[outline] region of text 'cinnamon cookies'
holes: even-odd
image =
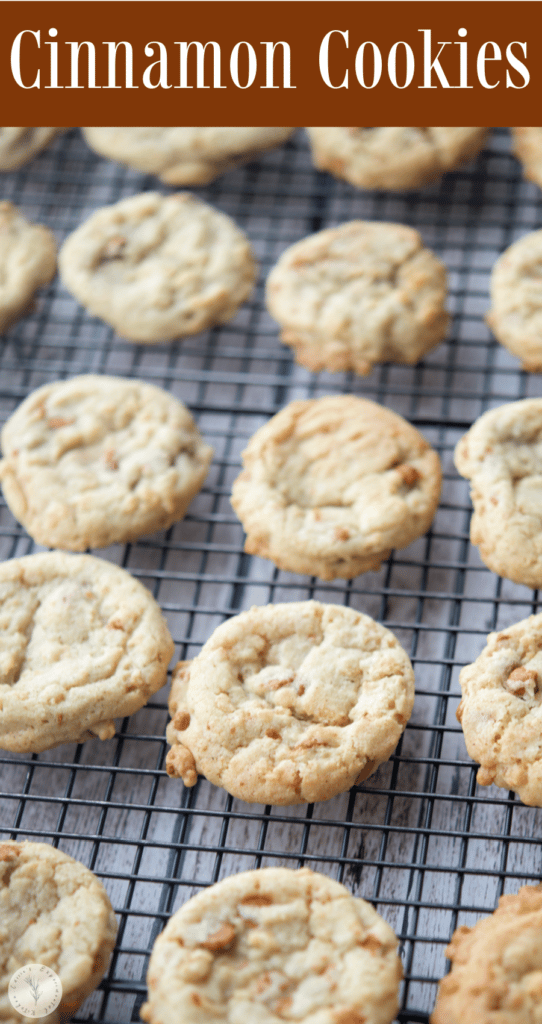
[[[197,333],[231,319],[253,288],[257,269],[248,239],[230,217],[188,193],[164,196],[148,191],[99,210],[66,239],[59,253],[59,270],[64,285],[91,313],[109,323],[122,336],[141,343],[158,343]]]
[[[266,291],[267,308],[282,327],[281,340],[293,348],[297,362],[313,371],[335,371],[352,370],[361,375],[369,373],[374,363],[388,361],[413,364],[443,339],[449,323],[449,316],[445,308],[447,289],[446,268],[429,249],[425,248],[418,231],[399,224],[352,221],[302,239],[284,252],[268,277]]]
[[[39,544],[76,551],[134,540],[146,533],[166,528],[183,518],[191,501],[204,484],[213,450],[205,444],[188,409],[172,395],[153,385],[134,380],[106,376],[86,375],[43,386],[30,394],[6,422],[1,434],[3,458],[0,462],[0,481],[11,512]]]
[[[483,785],[494,784],[517,792],[523,803],[542,807],[542,751],[540,740],[542,733],[542,614],[532,616],[497,633],[490,633],[486,647],[475,661],[462,669],[459,679],[463,696],[456,715],[462,726],[469,755],[481,764],[476,780]]]
[[[6,561],[0,567],[0,748],[22,752],[39,752],[67,742],[80,742],[91,738],[110,739],[115,733],[114,718],[128,716],[143,706],[166,682],[168,665],[173,652],[173,643],[161,610],[149,591],[122,568],[92,556],[49,552]]]
[[[398,988],[403,974],[394,931],[365,900],[354,897],[338,882],[308,869],[265,868],[228,877],[190,899],[170,920],[154,945],[147,978],[149,994],[140,1016],[149,1024],[193,1024],[222,1020],[230,1022],[313,1021],[319,1024],[391,1024],[398,1009]]]
[[[392,633],[369,617],[345,607],[311,601],[255,607],[227,621],[214,632],[194,661],[181,663],[175,668],[169,702],[172,719],[166,735],[172,748],[167,757],[167,771],[192,787],[199,773],[244,801],[284,805],[326,800],[368,777],[394,750],[410,716],[414,698],[414,676],[408,656]]]
[[[117,935],[117,922],[108,896],[102,884],[92,872],[77,860],[45,843],[0,841],[0,1018],[4,1024],[20,1024],[33,1018],[40,1018],[47,1024],[67,1024],[83,1002],[98,985],[107,969]],[[8,988],[10,981],[18,970],[36,964],[48,967],[58,975],[60,1001],[51,1013],[31,1012],[27,1015],[12,1007],[8,999]],[[36,999],[33,1005],[39,1010],[39,986],[34,991]],[[27,988],[26,1003],[33,993]]]
[[[483,414],[457,444],[454,457],[455,464],[460,474],[471,481],[471,497],[474,508],[470,530],[471,543],[478,546],[481,558],[491,570],[511,580],[534,588],[542,586],[542,398],[517,401],[495,408]]]
[[[322,579],[351,578],[363,572],[377,569],[393,548],[404,548],[429,528],[438,505],[441,483],[440,459],[426,440],[404,418],[377,404],[348,394],[290,403],[254,434],[242,455],[244,469],[233,485],[231,502],[247,533],[245,551],[270,559],[281,569],[318,576]]]

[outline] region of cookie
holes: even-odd
[[[33,297],[37,289],[49,283],[55,275],[57,247],[54,236],[50,230],[43,226],[28,221],[15,206],[5,201],[0,203],[0,334],[31,309]]]
[[[13,559],[0,564],[0,748],[20,752],[39,752],[67,742],[81,742],[90,738],[110,739],[115,733],[114,718],[133,714],[166,682],[168,665],[173,653],[173,642],[159,607],[149,591],[122,568],[92,556],[52,552]]]
[[[477,778],[481,785],[496,785],[516,791],[523,802],[529,805],[542,806],[542,751],[540,744],[542,721],[542,613],[530,617],[498,633],[490,633],[486,647],[473,664],[467,665],[460,673],[462,699],[456,714],[462,726],[469,755],[481,765]]]
[[[501,896],[498,907],[493,914],[481,920],[472,928],[461,926],[456,930],[446,951],[446,955],[452,962],[452,970],[440,983],[436,1006],[430,1019],[432,1024],[538,1024],[541,1018],[542,930],[542,886],[523,886],[517,894]]]
[[[115,377],[87,375],[45,385],[30,394],[6,422],[0,438],[4,457],[0,462],[0,479],[9,509],[39,544],[78,551],[136,539],[141,535],[166,528],[183,518],[190,503],[202,487],[212,456],[212,449],[204,443],[189,410],[172,395],[151,384]]]
[[[542,188],[542,127],[513,127],[511,130],[514,155],[522,162],[524,176]]]
[[[393,753],[411,713],[414,699],[414,676],[408,656],[391,632],[367,616],[345,607],[309,601],[256,607],[225,622],[214,632],[193,662],[182,662],[175,669],[170,697],[171,722],[166,735],[172,747],[167,756],[167,774],[182,777],[186,786],[195,785],[198,773],[246,802],[281,805],[327,800],[367,778]]]
[[[242,455],[244,469],[234,483],[231,502],[246,531],[245,551],[270,559],[281,569],[318,576],[322,579],[351,578],[365,571],[376,570],[394,548],[404,548],[428,529],[433,519],[440,495],[441,471],[438,456],[425,439],[404,418],[373,402],[348,394],[290,403],[254,434]]]
[[[475,157],[483,147],[488,132],[488,128],[472,127],[307,127],[316,166],[326,170],[360,188],[402,190],[420,187],[437,179],[447,171]]]
[[[121,335],[139,343],[163,342],[194,334],[231,319],[252,290],[258,271],[248,239],[229,217],[186,192],[165,196],[150,192],[134,196],[99,210],[66,239],[59,253],[59,269],[64,286],[95,316],[101,317]]]
[[[267,308],[282,327],[281,339],[294,349],[297,362],[313,371],[328,370],[332,372],[352,370],[359,374],[368,374],[374,363],[388,361],[413,364],[443,339],[449,324],[449,316],[446,310],[447,280],[445,267],[423,243],[417,230],[397,224],[352,221],[305,238],[285,251],[269,275],[266,292]]]
[[[262,151],[279,146],[289,138],[294,129],[281,127],[86,127],[82,131],[89,146],[102,156],[119,161],[142,172],[158,175],[163,182],[170,185],[183,185],[206,184],[222,173],[253,159]]]
[[[188,1024],[220,1021],[272,1022],[286,1020],[319,1024],[391,1024],[398,1009],[398,989],[402,974],[395,933],[367,901],[354,897],[338,882],[308,869],[266,868],[230,876],[196,895],[174,914],[154,944],[148,972],[148,1000],[140,1013],[146,1024],[170,1024],[176,1020]]]
[[[481,558],[492,571],[515,582],[535,588],[542,586],[542,507],[540,497],[542,485],[542,398],[518,401],[495,408],[483,414],[457,444],[454,460],[459,473],[471,481],[471,496],[474,508],[470,530],[471,543],[478,546]]]
[[[524,236],[504,251],[494,265],[491,277],[491,308],[486,317],[486,321],[497,338],[506,348],[521,359],[523,367],[526,371],[542,372],[542,229]]]
[[[22,1024],[38,1017],[47,1024],[66,1024],[86,998],[97,986],[106,972],[117,935],[117,922],[108,896],[102,884],[92,872],[75,859],[45,843],[0,841],[0,1020],[6,1024]],[[62,989],[61,1003],[51,1012],[44,1016],[38,987],[35,1012],[26,1015],[11,1005],[8,995],[8,987],[14,972],[31,964],[40,964],[53,970],[59,977]],[[25,1006],[31,993],[28,987],[22,994]]]
[[[34,156],[46,147],[55,136],[63,130],[57,127],[38,128],[34,127],[2,127],[0,131],[0,171],[7,171],[16,169],[25,164]]]

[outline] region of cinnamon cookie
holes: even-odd
[[[30,222],[10,202],[0,202],[0,334],[31,309],[33,297],[38,288],[49,283],[55,275],[57,247],[54,236],[48,228]]]
[[[495,263],[491,278],[491,308],[486,317],[486,321],[499,341],[521,360],[525,371],[542,372],[542,229],[526,235],[506,249]]]
[[[48,145],[52,138],[65,129],[48,127],[2,127],[0,131],[0,171],[7,171],[19,168]]]
[[[392,754],[411,714],[414,696],[414,676],[409,658],[392,633],[367,616],[345,607],[311,601],[256,607],[225,622],[214,632],[193,662],[181,662],[175,669],[170,697],[171,722],[166,735],[172,747],[167,757],[167,773],[181,777],[187,786],[195,785],[198,773],[246,802],[281,805],[327,800],[365,779]]]
[[[495,408],[482,415],[458,443],[454,458],[459,473],[471,481],[471,496],[474,508],[470,531],[471,542],[479,547],[481,558],[491,570],[515,582],[536,588],[542,585],[542,398],[518,401]]]
[[[469,755],[481,765],[477,778],[481,785],[496,785],[516,791],[523,802],[529,805],[542,806],[542,751],[540,744],[542,725],[542,614],[530,617],[500,632],[489,634],[487,646],[474,663],[463,668],[460,674],[460,683],[463,697],[456,714],[462,726]]]
[[[350,578],[369,570],[377,570],[393,548],[404,548],[428,529],[433,519],[440,495],[441,471],[438,456],[425,439],[402,417],[372,402],[348,394],[290,403],[254,434],[243,454],[244,469],[233,485],[231,502],[247,533],[245,551],[270,559],[281,569],[318,576],[322,579]]]
[[[142,172],[156,174],[165,183],[171,185],[183,185],[206,184],[222,173],[253,159],[262,151],[279,146],[295,131],[289,127],[86,127],[83,132],[88,145],[102,156],[119,161]]]
[[[374,363],[385,361],[413,364],[444,338],[450,319],[445,307],[447,284],[445,267],[423,243],[417,230],[397,224],[352,221],[305,238],[285,251],[269,275],[266,294],[268,310],[282,326],[281,339],[293,348],[298,362],[312,371],[332,371],[353,370],[359,374],[369,373]]]
[[[252,290],[258,272],[248,239],[229,217],[188,193],[165,196],[150,192],[134,196],[99,210],[66,239],[59,253],[59,269],[66,288],[95,316],[101,317],[123,336],[140,343],[158,343],[193,334],[231,319]]]
[[[29,395],[5,424],[1,436],[4,457],[0,463],[0,478],[8,507],[36,541],[42,545],[78,551],[131,540],[160,529],[164,529],[183,518],[193,497],[202,488],[212,456],[212,449],[204,443],[189,410],[172,395],[149,383],[107,376],[87,375],[45,385]]]
[[[107,969],[117,935],[117,923],[108,895],[98,878],[78,861],[45,843],[0,841],[0,1020],[6,1024],[22,1024],[38,1017],[47,1024],[66,1024],[86,998],[98,985]],[[34,990],[36,1012],[27,1015],[11,1006],[8,995],[8,985],[15,972],[32,964],[48,967],[59,976],[62,991],[60,1004],[51,1012],[44,1016],[39,1000],[40,979],[37,969]],[[25,1003],[33,995],[27,988]]]
[[[398,1009],[398,989],[402,974],[395,933],[368,903],[353,896],[338,882],[308,869],[264,868],[228,877],[192,898],[171,918],[154,945],[148,972],[149,999],[140,1012],[146,1024],[167,1024],[182,1020],[184,1024],[202,1024],[216,1020],[269,1022],[283,1020],[324,1024],[391,1024]]]
[[[542,127],[513,127],[511,129],[513,145],[513,152],[523,165],[523,172],[525,177],[542,187]]]
[[[422,186],[439,178],[445,172],[475,157],[483,147],[489,129],[476,127],[312,127],[307,129],[316,165],[361,188],[403,190]]]
[[[501,896],[498,907],[493,914],[481,920],[472,928],[462,926],[456,930],[445,953],[452,962],[451,972],[440,983],[436,1006],[431,1018],[431,1024],[510,1024],[538,1024],[541,1018],[540,981],[542,970],[542,886],[523,886],[517,894]]]
[[[148,590],[122,568],[92,556],[49,552],[6,561],[0,565],[0,748],[9,750],[39,752],[67,742],[81,742],[89,738],[110,739],[115,733],[114,718],[130,715],[147,703],[149,697],[164,685],[174,646],[160,608]]]

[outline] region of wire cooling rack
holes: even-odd
[[[542,811],[524,806],[509,792],[478,787],[456,718],[459,669],[481,651],[487,631],[504,627],[538,609],[539,594],[498,578],[483,566],[468,537],[470,510],[467,487],[452,467],[454,443],[483,410],[509,400],[542,394],[542,378],[519,371],[518,362],[494,341],[484,323],[490,269],[499,251],[541,222],[541,193],[522,179],[505,130],[496,130],[480,159],[430,188],[402,195],[360,192],[312,169],[306,138],[299,132],[288,145],[197,192],[232,216],[249,233],[261,265],[259,286],[232,323],[180,343],[145,347],[127,343],[80,308],[56,280],[39,298],[35,311],[9,332],[0,348],[0,417],[2,422],[30,390],[46,382],[91,371],[143,378],[167,388],[189,406],[216,453],[209,478],[185,520],[168,531],[97,553],[124,566],[151,589],[167,616],[180,658],[192,658],[218,623],[250,605],[314,598],[347,605],[374,616],[393,630],[409,652],[415,667],[417,696],[413,715],[394,757],[364,784],[323,804],[282,809],[244,804],[202,780],[192,791],[164,775],[167,692],[162,690],[142,711],[120,723],[114,740],[66,746],[36,756],[0,754],[0,837],[43,839],[87,863],[106,884],[121,926],[109,974],[76,1019],[116,1023],[139,1020],[149,950],[170,913],[200,888],[239,870],[268,865],[309,866],[339,879],[355,894],[369,899],[400,935],[405,974],[400,1022],[426,1022],[434,1003],[436,982],[446,971],[444,948],[454,928],[493,910],[500,895],[542,877]],[[439,451],[445,472],[442,499],[431,533],[391,557],[379,572],[328,584],[275,569],[272,563],[243,554],[243,532],[228,502],[231,485],[239,470],[239,455],[251,433],[289,400],[343,391],[374,398],[410,419]],[[310,232],[356,217],[415,225],[449,267],[453,326],[449,338],[416,367],[381,366],[367,378],[309,373],[294,364],[263,304],[263,281],[282,249]],[[94,156],[74,129],[18,173],[1,175],[1,196],[18,204],[28,216],[52,227],[59,240],[97,207],[158,184],[155,180]],[[19,556],[37,549],[3,504],[0,508],[0,558]]]

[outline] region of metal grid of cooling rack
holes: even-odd
[[[219,622],[250,605],[311,598],[348,604],[386,623],[403,642],[414,662],[417,690],[414,713],[394,757],[363,785],[323,804],[282,809],[243,804],[203,781],[190,792],[164,774],[166,690],[122,724],[113,740],[59,748],[37,756],[0,755],[0,837],[43,839],[82,860],[104,880],[120,922],[118,943],[108,976],[77,1017],[115,1024],[139,1019],[149,949],[170,913],[198,889],[236,871],[265,865],[309,866],[342,880],[355,894],[370,899],[400,935],[405,974],[400,1022],[426,1022],[434,1002],[437,979],[446,971],[444,948],[454,928],[493,910],[499,895],[542,877],[541,810],[525,807],[503,790],[478,788],[456,719],[459,669],[482,649],[486,632],[515,622],[538,608],[538,595],[486,571],[468,540],[470,507],[467,486],[454,471],[451,458],[456,440],[483,410],[508,400],[542,394],[542,380],[519,371],[517,361],[492,340],[484,322],[490,268],[499,252],[522,233],[541,225],[540,192],[522,180],[505,131],[496,130],[480,160],[432,187],[404,195],[363,193],[313,170],[303,133],[256,163],[229,173],[198,193],[234,217],[251,237],[262,268],[258,289],[231,323],[179,344],[140,347],[122,340],[102,323],[89,317],[55,281],[39,298],[36,310],[8,333],[0,347],[0,418],[2,422],[29,391],[43,383],[88,371],[140,377],[164,386],[189,405],[216,454],[208,481],[183,523],[131,545],[112,547],[98,554],[125,566],[151,589],[167,616],[179,656],[192,657]],[[431,533],[389,559],[379,572],[329,584],[276,570],[270,563],[243,554],[243,534],[227,500],[242,448],[255,429],[291,399],[342,391],[371,397],[408,417],[441,452],[445,478],[441,503]],[[416,367],[381,366],[365,379],[345,375],[312,374],[295,365],[264,308],[262,285],[268,270],[285,246],[313,231],[356,217],[415,225],[449,267],[453,326],[450,337]],[[18,173],[1,176],[1,195],[55,231],[59,240],[97,207],[155,185],[156,181],[94,156],[74,129]],[[0,558],[32,552],[36,547],[0,504]]]

